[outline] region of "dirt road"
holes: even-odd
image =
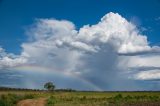
[[[18,106],[45,106],[46,102],[46,99],[44,98],[40,98],[38,99],[28,99],[20,101],[17,105]]]

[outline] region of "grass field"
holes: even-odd
[[[0,91],[0,106],[16,106],[17,103],[22,100],[27,99],[46,98],[46,106],[160,106],[160,92],[60,92],[62,91],[57,92],[53,92],[35,91]]]

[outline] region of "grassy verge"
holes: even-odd
[[[0,106],[16,106],[17,102],[24,99],[30,99],[34,98],[34,95],[31,94],[23,95],[9,94],[4,94],[0,95]]]

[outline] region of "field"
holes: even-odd
[[[116,92],[83,92],[78,91],[74,92],[60,91],[51,92],[43,91],[15,91],[9,90],[11,91],[0,91],[0,106],[17,106],[18,103],[18,106],[33,106],[31,105],[22,105],[24,101],[25,102],[29,102],[44,103],[44,106],[160,106],[160,92]],[[37,105],[35,106],[40,106],[38,105]]]

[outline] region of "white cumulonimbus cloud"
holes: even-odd
[[[34,65],[42,67],[46,67],[53,70],[59,71],[65,75],[69,75],[76,76],[90,83],[103,90],[127,90],[146,89],[136,80],[143,80],[150,79],[148,80],[156,79],[160,79],[158,70],[155,71],[151,70],[144,71],[140,71],[137,67],[143,67],[143,68],[152,66],[156,67],[160,67],[160,63],[158,58],[160,58],[160,46],[150,46],[147,40],[147,36],[141,34],[135,25],[128,21],[117,13],[110,12],[101,18],[100,22],[94,25],[85,25],[77,31],[75,25],[71,22],[66,20],[46,19],[38,19],[35,24],[31,26],[31,27],[27,32],[30,41],[22,43],[22,51],[21,55],[15,56],[11,56],[5,52],[2,48],[0,49],[1,57],[0,64],[0,68],[7,68],[18,67],[28,65]],[[65,83],[74,88],[75,85],[68,82],[64,80],[63,84]]]

